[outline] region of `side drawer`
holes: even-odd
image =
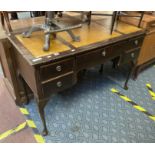
[[[89,53],[78,55],[77,58],[77,68],[78,72],[79,70],[87,68],[92,67],[95,65],[103,63],[105,63],[103,62],[109,60],[109,58],[111,59],[121,54],[119,53],[121,52],[117,51],[118,52],[112,51],[111,46],[109,47],[107,47],[100,49],[92,51],[87,52]]]
[[[140,48],[138,48],[133,50],[127,51],[122,55],[122,56],[120,64],[124,64],[129,62],[132,61],[136,61],[138,58],[140,50]]]
[[[141,37],[130,39],[126,45],[124,45],[128,48],[126,49],[129,50],[133,48],[136,48],[141,47],[144,39],[144,36],[141,36]]]
[[[73,57],[72,59],[71,57],[70,59],[68,59],[54,63],[49,63],[51,64],[44,65],[40,67],[40,75],[41,81],[44,81],[52,78],[55,77],[59,76],[68,72],[73,71],[74,61]]]
[[[135,48],[141,47],[143,42],[144,37],[137,37],[139,38],[135,38],[125,41],[121,42],[112,46],[112,50],[117,52],[118,51],[122,52],[131,50]]]
[[[45,96],[49,96],[53,93],[59,92],[66,89],[70,87],[76,83],[76,78],[74,74],[72,73],[74,72],[70,73],[66,75],[59,78],[55,79],[51,81],[49,80],[50,81],[46,81],[42,82],[42,89],[45,95]]]

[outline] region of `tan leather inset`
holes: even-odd
[[[85,25],[81,28],[73,30],[73,33],[76,35],[80,36],[80,42],[73,42],[70,37],[66,32],[63,32],[59,33],[59,35],[74,46],[76,47],[80,47],[88,45],[102,41],[103,41],[117,37],[121,35],[122,34],[120,34],[116,32],[114,32],[111,36],[110,31],[111,30],[103,26],[93,22],[89,25]]]
[[[120,36],[123,34],[113,31],[113,32],[112,36],[110,33],[110,18],[106,19],[98,19],[94,21],[92,21],[90,25],[85,24],[80,28],[72,30],[75,35],[80,36],[80,41],[78,42],[74,42],[68,34],[67,32],[62,32],[56,34],[58,35],[68,42],[74,46],[78,48],[79,47],[85,46],[99,42],[109,40]],[[51,39],[51,43],[50,50],[47,52],[46,52],[42,50],[44,42],[44,36],[43,32],[33,32],[31,38],[24,38],[20,35],[16,35],[17,39],[36,57],[38,57],[45,56],[50,54],[59,52],[63,52],[70,49],[69,47],[60,42],[56,39],[56,40]],[[125,34],[130,34],[130,33],[139,31],[140,29],[134,26],[123,23],[119,23],[116,29]]]
[[[33,56],[38,57],[44,56],[60,52],[63,52],[69,50],[70,48],[62,43],[56,39],[51,39],[51,42],[49,51],[45,51],[43,50],[44,40],[44,33],[41,31],[37,31],[39,32],[33,32],[30,38],[23,38],[22,35],[16,35],[17,39],[30,51]]]
[[[121,22],[119,22],[116,28],[116,30],[117,30],[125,34],[127,34],[139,31],[142,29],[135,26],[131,25]]]

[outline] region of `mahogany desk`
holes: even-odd
[[[32,91],[37,103],[39,111],[44,127],[43,133],[44,135],[48,134],[45,119],[44,109],[48,100],[52,93],[56,93],[64,90],[76,84],[78,78],[78,72],[84,69],[95,66],[95,65],[102,64],[106,61],[111,60],[117,57],[117,64],[118,66],[127,64],[132,63],[133,65],[130,71],[126,81],[125,86],[127,89],[127,83],[136,63],[143,40],[145,35],[145,31],[134,26],[129,25],[124,23],[119,23],[116,30],[110,36],[109,24],[110,26],[110,20],[103,18],[93,18],[90,26],[84,24],[82,28],[80,28],[72,31],[76,34],[80,36],[81,40],[80,42],[72,42],[70,38],[66,32],[61,32],[57,34],[57,38],[54,40],[52,40],[51,47],[49,52],[45,52],[42,50],[43,40],[43,32],[34,32],[31,38],[22,38],[21,34],[23,26],[32,24],[37,21],[42,21],[41,18],[37,18],[37,20],[30,21],[30,19],[27,20],[27,23],[23,21],[17,21],[11,24],[19,30],[13,33],[5,39],[1,39],[0,48],[1,58],[5,58],[6,60],[1,60],[5,72],[6,67],[10,71],[7,72],[14,72],[10,80],[13,86],[16,98],[16,101],[19,105],[22,101],[21,98],[27,98],[25,86],[21,83],[26,83]],[[65,19],[70,22],[74,22],[75,21]],[[6,66],[6,62],[10,65]]]

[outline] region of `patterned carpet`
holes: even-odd
[[[48,129],[49,131],[49,135],[45,137],[46,142],[63,142],[72,143],[76,142],[81,143],[87,142],[94,143],[105,143],[120,142],[124,143],[129,142],[140,142],[138,143],[147,142],[151,143],[155,142],[155,122],[150,119],[144,114],[140,112],[135,109],[128,103],[124,101],[110,91],[111,88],[116,88],[122,93],[127,96],[140,105],[147,109],[150,113],[155,115],[155,101],[152,100],[145,85],[148,81],[151,84],[155,91],[155,67],[153,66],[149,68],[142,72],[136,81],[130,80],[129,85],[129,90],[125,91],[122,87],[124,81],[127,68],[123,69],[123,74],[117,70],[111,69],[111,64],[109,63],[104,66],[104,70],[102,76],[98,72],[99,66],[88,70],[85,75],[74,87],[63,92],[58,94],[53,95],[45,109]],[[37,111],[37,107],[35,102],[31,101],[27,107],[39,130],[42,131],[42,124]]]

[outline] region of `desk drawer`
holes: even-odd
[[[121,60],[121,64],[129,63],[131,61],[136,61],[138,57],[140,50],[140,48],[139,48],[125,52],[122,56]]]
[[[109,58],[113,58],[117,56],[117,54],[118,56],[120,52],[118,51],[116,52],[111,50],[111,47],[108,47],[100,49],[93,51],[89,51],[88,53],[79,55],[78,57],[77,55],[77,70],[85,69],[86,68],[93,67],[95,65],[100,64],[107,60],[109,60]]]
[[[74,60],[75,59],[72,58],[68,59],[54,63],[48,64],[40,67],[40,71],[41,81],[44,81],[52,78],[55,77],[59,76],[68,72],[73,71],[74,61]]]
[[[125,50],[131,50],[129,49],[136,48],[141,47],[141,46],[143,42],[144,37],[137,37],[139,38],[135,38],[128,41],[127,42],[125,45],[125,46],[127,49]]]
[[[139,38],[134,38],[129,40],[123,41],[105,48],[99,49],[95,51],[89,51],[88,53],[77,56],[77,70],[80,70],[86,68],[91,67],[95,65],[103,63],[107,60],[112,59],[123,54],[126,50],[127,51],[141,47],[143,41],[143,37],[137,37]]]
[[[122,52],[131,50],[135,48],[141,47],[141,46],[143,42],[144,37],[141,37],[137,38],[131,39],[127,41],[121,42],[112,46],[112,50],[116,52],[118,51]]]
[[[52,94],[53,93],[59,92],[65,89],[70,87],[75,84],[76,80],[75,76],[74,76],[73,72],[67,74],[66,75],[56,79],[50,81],[42,82],[42,88],[45,96],[48,96]]]

